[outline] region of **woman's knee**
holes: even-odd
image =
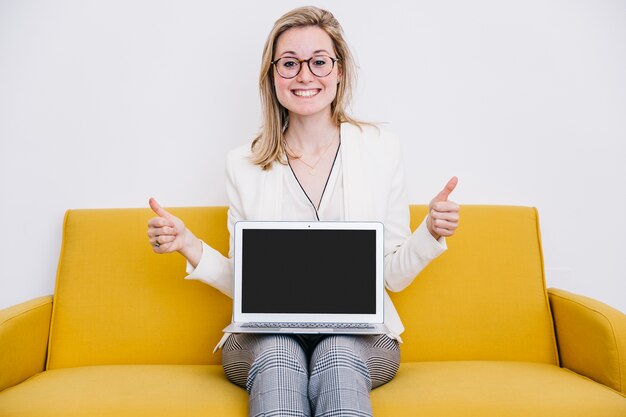
[[[354,336],[342,335],[337,335],[333,336],[329,336],[323,339],[314,349],[311,356],[311,365],[313,366],[321,359],[332,356],[336,356],[340,357],[345,356],[361,356],[360,347]]]
[[[386,336],[350,336],[344,335],[330,337],[321,342],[314,351],[310,362],[311,375],[319,374],[333,367],[351,368],[355,378],[363,378],[371,389],[376,388],[390,381],[394,377],[398,370],[400,362],[400,353],[397,341],[390,339]]]
[[[305,381],[308,377],[306,358],[304,351],[298,342],[289,336],[281,335],[263,335],[257,342],[254,353],[254,359],[250,368],[247,383],[248,391],[259,374],[266,373],[278,374],[287,372],[293,375],[299,375]]]
[[[314,350],[310,361],[311,376],[317,375],[330,370],[347,369],[354,373],[355,377],[363,377],[370,385],[370,378],[369,371],[365,362],[361,356],[360,348],[359,344],[355,342],[354,336],[345,336],[330,336],[321,341]]]

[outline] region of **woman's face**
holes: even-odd
[[[274,73],[275,89],[278,100],[290,112],[290,117],[296,116],[309,116],[327,112],[330,118],[330,106],[337,93],[337,85],[340,74],[338,64],[334,64],[332,71],[326,77],[319,77],[313,74],[306,62],[302,62],[299,74],[291,79],[282,78],[277,72],[276,66],[281,66],[281,71],[286,73],[293,64],[281,59],[274,67]],[[274,60],[281,58],[294,58],[301,60],[316,57],[310,62],[312,67],[319,65],[324,61],[316,59],[323,56],[336,58],[332,40],[325,31],[315,26],[310,26],[289,29],[280,35],[276,43]]]

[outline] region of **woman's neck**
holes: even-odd
[[[289,144],[291,148],[308,153],[313,153],[328,146],[329,142],[339,136],[339,128],[327,114],[319,114],[305,117],[290,115],[288,130],[285,133],[285,139]]]

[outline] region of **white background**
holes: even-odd
[[[342,23],[361,70],[352,113],[364,120],[383,122],[402,138],[411,203],[427,203],[453,174],[461,179],[451,198],[462,204],[507,204],[536,206],[540,214],[548,285],[591,296],[626,312],[625,256],[626,220],[626,2],[622,0],[426,1],[372,1],[317,2],[332,11]],[[262,47],[272,24],[283,12],[306,3],[290,1],[78,1],[0,0],[0,308],[53,292],[64,211],[69,208],[144,207],[153,195],[165,206],[225,205],[224,157],[227,150],[252,138],[259,126],[258,72]]]

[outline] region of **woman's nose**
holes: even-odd
[[[307,63],[306,62],[302,62],[301,64],[302,66],[300,71],[297,77],[297,81],[300,82],[308,82],[312,81],[315,77],[314,75],[311,71]]]

